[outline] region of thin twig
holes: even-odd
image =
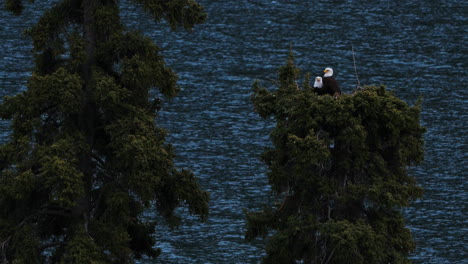
[[[8,264],[8,262],[5,251],[6,251],[6,247],[8,247],[9,240],[11,239],[11,235],[9,236],[8,236],[6,240],[0,243],[0,247],[2,252],[2,256],[3,260],[2,259],[2,264]]]
[[[324,263],[327,264],[328,264],[332,258],[334,254],[337,247],[336,245],[331,252],[326,262]]]
[[[274,79],[268,78],[268,81],[273,84],[279,87],[280,86],[280,82]]]
[[[353,61],[355,73],[357,84],[357,89],[361,89],[360,81],[359,80],[357,70],[355,56],[353,45],[352,46],[352,51]]]

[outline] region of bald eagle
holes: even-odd
[[[326,93],[324,89],[323,88],[323,84],[322,77],[316,77],[315,80],[313,87],[314,88],[314,92],[319,95],[322,95]]]
[[[336,97],[338,97],[341,93],[338,83],[333,77],[333,69],[328,67],[324,69],[324,75],[322,80],[323,84],[324,93],[326,93]]]
[[[316,77],[315,79],[314,86],[312,87],[317,88],[323,88],[323,86],[322,77]]]

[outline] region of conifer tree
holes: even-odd
[[[410,231],[405,227],[401,209],[422,195],[422,190],[408,174],[407,167],[423,160],[423,134],[425,130],[419,125],[420,104],[411,107],[383,87],[368,86],[351,94],[343,94],[337,99],[327,95],[318,95],[310,85],[308,76],[300,85],[300,70],[294,65],[294,59],[291,54],[286,64],[279,69],[278,89],[268,89],[255,82],[252,97],[256,112],[263,118],[276,121],[276,126],[270,134],[273,145],[262,154],[262,159],[268,167],[268,179],[274,193],[278,195],[277,203],[259,212],[247,212],[247,223],[246,238],[250,240],[259,237],[267,238],[266,253],[262,263],[326,263],[330,264],[357,263],[367,264],[380,263],[411,263],[407,256],[415,247]]]
[[[5,98],[0,106],[0,118],[11,120],[12,132],[6,144],[0,146],[0,262],[5,263],[130,263],[143,256],[158,257],[159,249],[155,249],[155,221],[144,216],[144,210],[154,210],[172,227],[179,225],[180,219],[174,209],[186,204],[190,211],[205,221],[208,211],[208,193],[201,190],[191,171],[176,169],[174,162],[174,152],[170,144],[165,143],[165,130],[155,124],[155,118],[161,104],[160,96],[173,97],[179,91],[176,74],[166,65],[159,49],[150,38],[126,29],[120,21],[118,0],[61,0],[54,3],[27,33],[32,39],[36,65],[27,84],[27,90],[15,96]],[[201,5],[192,0],[133,0],[132,4],[139,5],[157,21],[165,20],[172,29],[183,28],[190,31],[196,24],[204,22],[206,15]],[[24,3],[20,0],[6,0],[6,8],[17,15],[21,14]]]

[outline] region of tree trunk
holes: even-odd
[[[82,220],[86,231],[88,224],[88,220],[90,217],[90,211],[91,197],[90,193],[93,180],[94,172],[92,158],[92,152],[94,140],[96,111],[92,98],[92,89],[91,85],[92,81],[92,72],[96,61],[95,57],[97,33],[95,29],[95,19],[94,14],[99,0],[82,0],[83,20],[83,34],[86,45],[86,59],[82,67],[82,72],[84,81],[83,94],[83,106],[79,120],[79,127],[85,137],[87,145],[86,151],[83,152],[81,157],[79,166],[84,178],[84,196],[77,200],[77,205],[73,212],[74,217],[77,217]]]
[[[83,71],[84,77],[86,84],[90,81],[92,71],[92,67],[95,63],[96,36],[95,23],[94,12],[95,12],[98,0],[82,0],[83,18],[83,32],[84,38],[86,42],[86,51],[87,55],[86,60],[83,66]]]

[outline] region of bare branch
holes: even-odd
[[[355,55],[353,45],[352,46],[352,51],[353,61],[355,73],[357,84],[357,89],[361,89],[362,88],[360,84],[360,82],[358,76],[356,64]]]
[[[338,246],[335,246],[329,256],[327,260],[324,264],[328,264],[333,256],[335,251],[337,247]]]
[[[0,249],[2,253],[2,263],[0,264],[8,264],[8,261],[6,257],[6,247],[8,247],[8,243],[11,238],[11,234],[10,236],[8,236],[6,240],[1,242],[0,245]]]

